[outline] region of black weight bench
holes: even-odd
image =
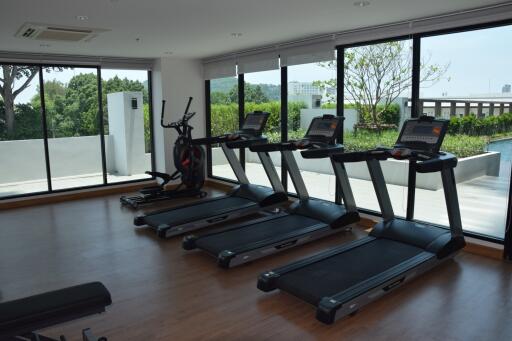
[[[35,333],[35,331],[87,316],[104,312],[106,307],[112,303],[110,293],[101,282],[92,282],[32,296],[7,302],[0,303],[0,340],[4,341],[17,340],[34,340],[45,341],[56,340]],[[82,331],[83,341],[103,341],[107,338],[95,338],[88,328]],[[59,340],[64,341],[65,339],[62,335]]]

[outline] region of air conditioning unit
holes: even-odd
[[[100,33],[108,30],[103,29],[78,27],[62,26],[34,23],[26,23],[16,32],[15,36],[19,38],[46,41],[61,41],[70,42],[89,41],[95,37]]]

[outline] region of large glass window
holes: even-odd
[[[52,181],[52,189],[62,189],[103,184],[103,175],[100,132],[100,121],[98,101],[97,68],[56,68],[44,67],[44,95],[48,133],[49,156]]]
[[[501,43],[512,39],[512,25],[436,36],[420,36],[418,60],[418,83],[413,85],[413,39],[407,39],[343,47],[344,54],[329,62],[286,66],[288,96],[287,103],[288,116],[286,128],[279,120],[280,72],[276,70],[245,74],[245,112],[256,110],[269,111],[272,115],[265,133],[271,141],[280,141],[280,130],[286,129],[290,140],[302,137],[312,117],[324,114],[334,114],[341,99],[345,118],[343,135],[345,150],[354,151],[393,146],[404,121],[421,114],[450,119],[449,130],[441,149],[459,157],[459,163],[455,171],[464,230],[481,236],[501,239],[504,235],[512,167],[512,78],[507,62],[512,48]],[[417,174],[415,218],[446,226],[448,222],[440,173]],[[334,201],[335,181],[329,162],[311,162],[296,155],[301,173],[312,196]],[[381,164],[395,214],[405,218],[407,207],[408,161],[389,160]],[[365,163],[351,163],[346,166],[357,204],[360,208],[372,211],[380,210],[367,168]],[[246,159],[247,172],[253,182],[269,185],[256,155],[247,154]],[[337,98],[336,61],[343,57],[343,98]],[[273,159],[278,169],[281,161],[279,155],[274,155]],[[419,98],[412,98],[413,88],[419,90]],[[287,181],[289,191],[294,192],[292,181]],[[411,106],[417,104],[413,112]]]
[[[238,79],[235,77],[226,77],[228,78],[214,79],[210,81],[210,109],[211,115],[210,119],[211,125],[211,136],[216,136],[232,132],[238,130],[239,126],[238,84]],[[212,175],[215,176],[232,180],[237,180],[222,150],[219,145],[213,145],[211,149],[212,155]]]
[[[303,138],[311,121],[315,117],[327,114],[336,115],[336,62],[334,61],[288,66],[288,139],[295,139]],[[301,157],[300,152],[295,152],[296,158],[309,194],[314,197],[334,201],[336,179],[329,159],[312,159],[308,160]],[[295,192],[291,178],[288,182],[288,191],[295,194]]]
[[[100,110],[98,94],[98,68],[77,66],[0,64],[0,152],[5,162],[0,162],[0,198],[101,185],[108,183],[150,178],[144,172],[151,169],[151,152],[152,140],[150,124],[148,71],[104,70],[102,84],[103,110]],[[117,94],[123,97],[124,101],[117,98]],[[100,135],[104,128],[105,136]]]
[[[449,132],[443,145],[444,150],[455,154],[460,160],[455,170],[463,226],[465,230],[503,239],[506,221],[508,192],[510,184],[512,145],[512,95],[511,91],[512,73],[509,66],[510,62],[508,57],[512,52],[512,48],[502,42],[512,40],[512,26],[501,27],[425,38],[421,39],[421,56],[423,61],[428,61],[432,67],[422,69],[420,96],[421,112],[429,115],[450,119]],[[447,225],[448,221],[444,205],[442,188],[439,187],[440,177],[428,181],[437,185],[432,188],[420,189],[416,204],[417,218]],[[424,81],[425,76],[437,70],[442,70],[437,76],[438,81],[433,84]],[[421,207],[430,207],[422,211]]]
[[[151,170],[151,138],[149,104],[148,72],[139,70],[114,70],[102,69],[102,96],[105,137],[107,175],[107,182],[112,183],[131,180],[150,178],[144,172]]]
[[[264,132],[270,142],[281,142],[281,136],[280,118],[281,112],[281,75],[280,70],[265,71],[244,74],[244,89],[245,113],[256,111],[262,111],[271,113]],[[245,164],[247,176],[252,183],[268,186],[270,186],[270,182],[264,170],[256,153],[245,150],[246,160]],[[272,153],[273,159],[281,157],[276,153]],[[280,174],[279,167],[277,172]]]
[[[35,66],[13,65],[0,65],[0,153],[1,157],[0,168],[0,197],[12,196],[48,190],[43,134],[41,107],[39,99],[39,67]]]
[[[412,70],[412,40],[401,40],[354,47],[345,49],[344,63],[345,67],[344,102],[344,142],[345,150],[349,151],[366,150],[381,146],[391,147],[396,142],[399,130],[403,121],[411,116],[410,109],[407,105],[411,96]],[[407,161],[389,160],[381,163],[387,186],[395,213],[400,216],[405,216],[407,201],[407,193],[408,165]],[[380,210],[367,167],[364,162],[347,164],[347,170],[358,207],[376,211]]]

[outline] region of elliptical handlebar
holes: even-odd
[[[161,120],[160,122],[162,127],[165,128],[175,128],[186,124],[196,113],[197,112],[188,113],[193,97],[189,97],[189,99],[184,113],[181,119],[176,122],[174,122],[167,124],[164,123],[165,108],[166,100],[162,100]]]

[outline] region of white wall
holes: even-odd
[[[92,136],[57,138],[48,139],[51,168],[52,178],[59,177],[98,173],[102,172],[100,136]],[[16,182],[46,179],[46,168],[44,156],[44,143],[42,139],[0,141],[0,154],[2,158],[0,165],[0,184]],[[113,135],[105,135],[105,142],[108,174],[116,174],[117,172],[113,147]],[[138,174],[150,169],[151,165],[151,153],[144,153],[137,157],[136,163],[141,170]]]
[[[194,128],[193,132],[193,137],[205,137],[205,123],[204,82],[202,70],[202,64],[200,60],[183,59],[175,58],[161,58],[156,61],[153,76],[153,96],[155,151],[157,170],[170,173],[175,170],[172,153],[174,144],[178,133],[170,129],[163,129],[160,125],[160,121],[161,105],[162,99],[166,99],[165,116],[166,122],[179,120],[184,112],[189,96],[195,97],[189,110],[198,114],[189,122]]]

